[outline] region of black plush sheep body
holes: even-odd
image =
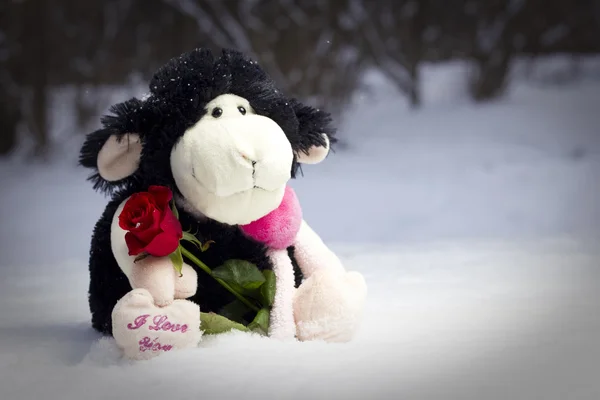
[[[118,217],[127,199],[153,185],[167,187],[172,191],[183,230],[194,232],[200,241],[213,243],[204,253],[188,242],[185,247],[210,267],[215,267],[230,259],[248,260],[261,270],[272,269],[277,277],[277,291],[271,314],[270,336],[306,340],[344,341],[353,337],[359,326],[367,289],[362,276],[355,272],[346,272],[338,259],[302,219],[288,244],[276,237],[272,242],[257,239],[242,228],[265,218],[283,206],[290,190],[287,184],[302,163],[318,163],[324,159],[335,139],[329,115],[283,95],[258,64],[237,51],[225,50],[217,57],[208,49],[196,49],[171,60],[155,74],[150,83],[150,94],[143,99],[134,98],[112,106],[110,115],[102,119],[103,128],[89,134],[81,150],[80,163],[94,170],[91,180],[95,189],[105,191],[111,198],[93,233],[89,262],[90,278],[89,302],[93,328],[114,337],[130,358],[147,358],[163,350],[195,346],[203,331],[198,322],[199,312],[217,312],[234,299],[232,294],[186,259],[183,276],[176,274],[168,257],[148,257],[138,263],[126,252],[123,229],[119,228]],[[154,347],[142,346],[150,338],[136,331],[154,311],[186,323],[186,332],[154,332]],[[126,322],[137,315],[138,325]]]
[[[133,193],[144,190],[140,188],[122,191],[114,195],[101,218],[96,225],[92,240],[89,264],[90,279],[89,304],[92,315],[92,324],[95,329],[104,334],[112,335],[112,324],[111,315],[116,302],[132,290],[129,281],[117,263],[111,250],[110,239],[111,222],[119,204]],[[210,219],[200,224],[195,217],[183,210],[180,213],[180,219],[184,230],[194,232],[200,241],[205,242],[211,240],[215,243],[210,246],[210,251],[202,252],[194,245],[187,243],[182,244],[209,266],[219,266],[229,259],[242,259],[253,263],[261,270],[274,268],[267,254],[267,247],[243,234],[237,227],[222,224]],[[226,290],[211,277],[203,273],[198,273],[198,292],[188,299],[198,304],[204,312],[220,312],[224,306],[235,300],[234,296]],[[289,246],[288,251],[294,267],[295,279],[295,287],[299,286],[302,279],[302,273],[293,256],[293,246]]]

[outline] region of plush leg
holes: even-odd
[[[196,294],[198,284],[198,280],[197,273],[194,268],[184,263],[181,276],[177,272],[175,275],[175,286],[174,295],[175,299],[186,299]]]
[[[158,306],[165,306],[171,304],[174,299],[184,299],[192,296],[196,293],[197,285],[197,273],[191,266],[184,264],[181,275],[175,270],[171,260],[167,257],[158,258],[150,256],[133,264],[130,275],[130,281],[132,288],[137,289],[139,288],[148,290]]]
[[[276,292],[270,316],[269,332],[269,336],[278,339],[294,339],[296,332],[293,310],[293,297],[295,289],[294,274],[293,267],[290,258],[286,249],[282,250],[277,249],[268,251],[268,255],[273,265],[273,271],[276,277]]]
[[[303,221],[294,244],[295,249],[294,254],[305,279],[295,293],[293,301],[297,337],[301,340],[323,340],[331,342],[343,342],[351,340],[355,335],[359,328],[362,318],[367,289],[363,276],[357,272],[346,272],[338,257],[326,246],[318,235]]]
[[[134,289],[141,288],[148,290],[158,306],[170,305],[174,299],[181,299],[193,296],[197,289],[197,274],[192,267],[184,263],[181,277],[175,270],[169,257],[157,257],[149,256],[139,261],[135,262],[136,257],[128,255],[128,249],[125,239],[126,232],[119,225],[118,217],[128,199],[125,199],[118,207],[112,219],[111,226],[111,248],[116,261]]]
[[[113,335],[118,345],[124,352],[126,358],[137,360],[149,359],[166,352],[185,348],[196,347],[201,339],[202,333],[200,329],[200,310],[198,305],[186,300],[174,300],[170,305],[163,307],[157,307],[153,298],[147,289],[134,289],[118,301],[112,313]]]

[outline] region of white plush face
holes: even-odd
[[[278,207],[282,200],[286,184],[291,177],[293,154],[291,145],[282,129],[273,120],[256,114],[246,99],[226,93],[214,99],[207,106],[207,112],[195,125],[188,129],[173,149],[171,155],[171,168],[177,186],[189,204],[210,218],[229,224],[246,224],[262,217]]]
[[[170,158],[171,170],[176,184],[183,196],[188,211],[196,211],[216,221],[233,225],[247,224],[264,216],[277,208],[282,201],[286,184],[290,180],[294,153],[291,145],[281,127],[270,118],[256,114],[246,99],[232,94],[225,94],[217,97],[207,104],[207,112],[195,125],[188,129],[172,149]],[[137,133],[126,133],[120,141],[113,137],[106,141],[97,158],[98,173],[107,181],[118,181],[134,173],[139,167],[143,144]],[[323,134],[326,146],[314,146],[307,151],[295,155],[298,163],[313,164],[321,162],[328,155],[329,143],[327,136]]]

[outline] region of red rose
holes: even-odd
[[[137,255],[143,252],[153,256],[160,257],[166,256],[174,252],[179,245],[179,240],[183,237],[181,224],[175,216],[169,205],[172,198],[172,193],[169,188],[162,186],[150,186],[147,192],[134,193],[127,201],[119,217],[119,226],[126,231],[125,240],[128,247],[130,256]]]

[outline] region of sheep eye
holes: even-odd
[[[242,106],[238,106],[238,111],[243,115],[247,114],[246,113],[246,109]]]
[[[217,118],[219,118],[223,113],[223,112],[222,108],[218,107],[215,107],[212,111],[212,117]]]

